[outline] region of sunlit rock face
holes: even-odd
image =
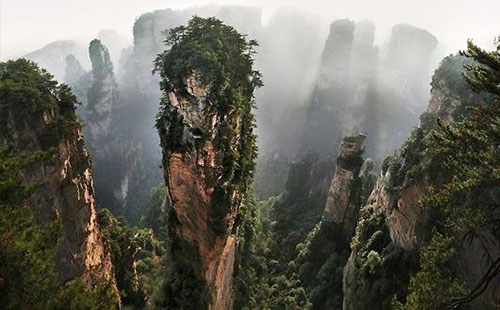
[[[54,96],[45,90],[51,104],[35,110],[23,111],[23,106],[19,105],[14,109],[4,109],[2,113],[2,129],[0,133],[0,149],[4,150],[12,146],[13,155],[31,154],[38,151],[54,152],[54,155],[37,161],[20,172],[24,183],[35,182],[38,186],[28,199],[27,204],[32,210],[38,225],[44,225],[57,220],[60,224],[60,235],[57,240],[56,267],[62,284],[72,280],[80,280],[89,290],[108,281],[114,282],[114,272],[109,253],[104,244],[97,221],[90,157],[84,145],[82,133],[78,124],[75,120],[74,107],[68,107],[61,103],[61,99]]]
[[[163,156],[162,164],[167,195],[170,202],[169,217],[169,236],[172,271],[166,280],[164,288],[165,300],[162,306],[169,308],[232,309],[233,303],[237,234],[241,216],[239,209],[252,181],[257,151],[253,109],[255,89],[262,85],[259,72],[254,69],[252,48],[256,45],[253,40],[248,40],[232,27],[215,18],[193,17],[186,28],[178,27],[168,38],[167,42],[180,42],[156,57],[155,68],[162,78],[161,87],[163,95],[159,113],[156,120]],[[191,62],[185,59],[205,59]],[[178,284],[179,279],[190,279]]]
[[[202,86],[196,76],[190,76],[185,79],[188,91],[195,99],[190,99],[174,92],[168,94],[168,104],[162,118],[158,122],[163,154],[163,163],[166,185],[171,206],[169,226],[172,236],[172,252],[174,260],[192,271],[195,277],[201,281],[200,287],[208,296],[208,309],[230,309],[232,304],[234,266],[236,249],[235,222],[243,193],[231,190],[231,179],[222,182],[224,168],[221,159],[221,151],[214,142],[213,137],[217,123],[225,121],[223,116],[215,113],[207,117],[204,113],[205,97],[208,87]],[[235,138],[232,143],[237,144],[240,138]]]

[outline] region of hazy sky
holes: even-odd
[[[291,7],[321,15],[328,18],[372,19],[377,25],[377,37],[380,41],[386,36],[391,26],[396,23],[404,22],[425,28],[435,34],[441,42],[445,43],[450,52],[464,47],[465,39],[472,38],[481,45],[491,47],[494,37],[500,35],[500,0],[342,0],[236,0],[232,1],[180,0],[0,0],[0,59],[24,54],[39,48],[55,40],[66,39],[88,40],[102,29],[114,29],[131,39],[133,20],[143,13],[157,9],[172,8],[182,8],[213,3],[224,4],[256,5],[263,7],[267,16],[281,6]]]

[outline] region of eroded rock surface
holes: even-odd
[[[44,225],[58,220],[61,228],[57,242],[56,267],[62,284],[72,280],[80,280],[89,290],[109,281],[114,282],[114,272],[109,253],[104,245],[97,220],[94,198],[94,188],[89,154],[85,148],[82,133],[74,112],[74,106],[70,94],[62,91],[56,96],[47,89],[41,89],[39,102],[32,98],[33,106],[28,111],[22,95],[19,102],[4,102],[16,107],[11,109],[7,108],[2,111],[2,130],[0,134],[0,150],[11,149],[12,154],[18,156],[40,152],[54,155],[42,158],[20,172],[24,183],[28,184],[32,182],[37,185],[27,201],[27,205],[31,208],[38,224]],[[32,64],[22,63],[31,70],[35,70]],[[7,97],[13,91],[9,89],[5,93]],[[41,100],[47,100],[46,105],[39,104]]]
[[[353,235],[359,213],[361,186],[359,178],[359,174],[363,161],[362,154],[364,150],[363,145],[366,135],[358,135],[345,137],[341,145],[334,177],[332,181],[327,201],[325,207],[323,218],[323,222],[332,222],[341,227],[345,243],[348,244]]]

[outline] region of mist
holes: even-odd
[[[488,46],[493,44],[494,29],[500,29],[500,24],[493,13],[498,5],[491,1],[482,1],[482,5],[492,9],[472,13],[464,1],[413,4],[390,1],[375,4],[356,1],[349,4],[323,1],[304,2],[298,1],[265,3],[261,1],[238,1],[225,6],[223,2],[177,1],[164,4],[160,1],[128,2],[117,5],[108,2],[103,5],[94,1],[70,5],[65,2],[52,1],[47,4],[31,4],[26,1],[4,1],[2,5],[2,57],[13,54],[33,60],[49,70],[59,80],[70,84],[82,103],[79,113],[86,122],[86,132],[95,131],[86,110],[108,101],[106,91],[116,95],[110,104],[108,133],[99,139],[88,138],[98,154],[112,139],[117,144],[111,154],[125,147],[118,142],[128,137],[117,138],[117,133],[126,129],[133,134],[129,155],[118,156],[124,162],[112,165],[116,171],[103,173],[103,180],[97,179],[97,194],[107,203],[125,208],[127,192],[136,174],[142,176],[134,183],[139,184],[150,178],[158,181],[159,175],[153,172],[160,163],[160,152],[154,121],[161,95],[158,76],[151,76],[154,58],[165,49],[163,31],[186,23],[192,15],[217,17],[241,32],[258,41],[256,68],[262,73],[264,86],[256,92],[256,110],[259,153],[256,176],[256,190],[264,196],[275,195],[282,191],[290,163],[313,151],[324,158],[334,158],[343,135],[368,131],[367,154],[374,159],[376,167],[406,139],[427,105],[432,73],[444,56],[464,48],[467,39],[473,37],[475,42]],[[98,39],[109,54],[109,66],[113,68],[102,97],[88,98],[88,92],[96,82],[95,65],[90,61],[88,47],[92,39]],[[96,174],[104,165],[96,154]],[[110,185],[108,189],[100,189],[100,182]],[[137,168],[136,172],[130,172],[130,165]],[[23,36],[27,34],[34,39],[25,40]],[[117,183],[116,175],[123,175]],[[145,169],[154,175],[144,174]],[[101,129],[103,124],[93,124]]]
[[[491,46],[491,38],[496,35],[495,29],[500,28],[500,23],[496,15],[499,8],[498,0],[477,0],[473,9],[464,0],[450,1],[400,1],[388,0],[375,2],[358,0],[354,1],[321,1],[315,0],[306,2],[297,0],[287,1],[240,0],[234,1],[177,1],[147,0],[138,2],[130,0],[122,1],[72,1],[52,0],[43,2],[28,0],[3,0],[0,6],[0,59],[22,55],[57,40],[68,39],[87,42],[102,29],[114,29],[132,41],[132,27],[135,19],[142,14],[154,10],[168,8],[178,9],[209,4],[254,5],[264,8],[264,22],[282,7],[294,8],[304,13],[312,13],[330,21],[337,18],[370,19],[378,25],[377,42],[383,40],[388,34],[392,25],[403,22],[424,28],[435,34],[452,51],[462,48],[466,39],[473,38],[481,45]]]
[[[180,0],[67,1],[0,0],[0,192],[0,304],[15,308],[161,309],[463,309],[497,309],[500,286],[500,176],[498,116],[500,112],[500,2],[496,0],[397,1],[243,0],[228,1]]]

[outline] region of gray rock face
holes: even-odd
[[[367,143],[367,154],[377,160],[381,160],[400,145],[406,139],[428,100],[428,85],[431,69],[429,64],[437,44],[436,38],[425,30],[406,25],[395,25],[391,38],[381,53],[374,43],[375,26],[369,22],[363,21],[355,23],[348,20],[339,20],[331,24],[329,37],[326,41],[309,104],[302,146],[304,150],[315,149],[326,156],[336,152],[342,136],[358,132],[368,132]]]
[[[65,70],[64,81],[70,85],[75,85],[86,73],[86,72],[74,55],[71,54],[66,57],[66,66]]]
[[[364,150],[363,145],[366,136],[362,135],[344,137],[337,160],[337,163],[334,177],[332,181],[324,211],[323,218],[323,226],[329,222],[340,228],[344,244],[348,244],[352,238],[359,214],[361,187],[359,178],[359,174],[363,161],[362,155]]]
[[[79,110],[80,115],[85,121],[85,133],[94,161],[94,170],[96,177],[97,200],[116,214],[124,215],[133,223],[139,220],[142,209],[140,204],[130,201],[131,207],[128,207],[129,202],[128,198],[129,194],[137,201],[145,203],[150,187],[159,183],[160,171],[156,172],[157,177],[151,177],[156,174],[147,169],[159,166],[143,154],[148,154],[144,148],[145,142],[140,139],[142,132],[136,129],[137,124],[141,119],[131,119],[142,115],[135,110],[140,108],[140,98],[136,98],[138,102],[132,100],[134,111],[131,111],[129,101],[118,95],[118,87],[116,82],[109,50],[97,39],[90,42],[89,53],[92,62],[91,83],[86,92],[87,96],[79,98],[87,101]],[[129,100],[135,98],[129,95]],[[149,121],[153,121],[153,115]]]
[[[340,89],[347,87],[347,83],[349,79],[352,48],[354,38],[355,22],[346,19],[344,20],[338,20],[332,23],[330,27],[330,32],[325,44],[322,56],[318,79],[318,88],[322,89],[329,88],[334,86]]]
[[[392,85],[398,95],[406,100],[409,110],[414,111],[415,117],[422,113],[429,99],[428,90],[428,82],[431,78],[430,62],[433,54],[436,49],[438,42],[435,36],[426,30],[405,24],[398,24],[393,27],[391,36],[387,45],[383,52],[385,56],[382,61],[384,68],[383,83]]]
[[[97,34],[96,38],[100,40],[102,44],[108,48],[111,60],[113,64],[118,65],[120,62],[123,50],[129,46],[129,42],[126,38],[122,36],[114,30],[110,29],[104,29]],[[116,70],[118,66],[115,66],[115,74],[117,74]]]
[[[114,79],[113,66],[108,49],[98,40],[96,39],[90,42],[89,49],[89,53],[92,65],[93,82],[88,94],[89,102],[86,109],[88,126],[91,135],[90,142],[99,139],[99,135],[104,135],[108,133],[111,117],[111,113],[114,106],[117,102],[116,84]]]
[[[336,153],[341,138],[344,133],[343,121],[347,114],[348,108],[350,101],[350,68],[355,27],[355,22],[348,20],[339,20],[332,23],[330,27],[330,31],[323,50],[317,76],[310,100],[304,132],[303,131],[304,139],[303,148],[308,149],[315,149],[324,155],[331,155]]]

